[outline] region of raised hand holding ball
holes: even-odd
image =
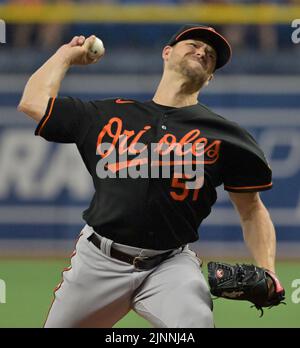
[[[89,55],[91,55],[93,57],[100,57],[104,55],[105,51],[105,49],[102,40],[95,36],[93,44],[89,47]]]

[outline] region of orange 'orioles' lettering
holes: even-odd
[[[219,140],[215,140],[208,145],[208,139],[204,137],[200,137],[201,131],[197,129],[194,129],[185,134],[178,142],[175,135],[168,133],[164,135],[158,142],[156,148],[156,152],[162,155],[167,154],[174,150],[177,155],[185,155],[188,153],[192,153],[196,158],[206,154],[206,159],[201,163],[208,164],[212,164],[216,162],[219,157],[219,153],[221,141]],[[116,150],[116,145],[119,140],[119,146],[118,150],[119,154],[123,154],[127,152],[130,154],[139,154],[146,150],[147,146],[146,145],[141,149],[136,149],[135,146],[138,142],[142,142],[143,135],[151,129],[151,126],[147,125],[141,130],[136,133],[134,130],[123,130],[123,123],[121,119],[117,117],[113,117],[109,121],[102,129],[98,136],[97,143],[97,153],[102,157],[106,157],[114,150]],[[105,136],[110,137],[110,147],[105,151],[101,151],[101,145]],[[162,161],[157,162],[158,165],[164,165],[177,164]],[[117,166],[115,167],[124,168],[131,166],[131,161],[127,161],[127,165]],[[187,150],[183,149],[185,144],[193,144]],[[194,164],[198,163],[197,160],[192,160],[190,164]],[[137,161],[133,162],[135,166]],[[127,148],[125,144],[129,144]]]
[[[115,173],[123,169],[141,165],[145,165],[151,163],[151,166],[155,166],[203,164],[213,164],[218,160],[221,142],[220,140],[215,140],[210,143],[207,138],[203,137],[199,129],[192,129],[178,140],[174,134],[168,133],[163,135],[155,146],[155,152],[162,156],[167,155],[172,151],[179,156],[184,156],[191,153],[192,158],[172,161],[170,160],[152,160],[146,157],[121,160],[114,163],[107,163],[106,168]],[[140,131],[128,130],[123,128],[123,121],[117,117],[112,117],[99,133],[97,141],[96,153],[103,158],[109,156],[112,152],[117,150],[120,155],[126,154],[135,155],[139,155],[148,150],[146,145],[143,144],[143,136],[153,128],[149,125],[145,125]],[[182,177],[173,177],[171,187],[181,189],[181,193],[173,191],[169,193],[174,200],[182,201],[188,197],[190,189],[185,182],[179,181],[188,178],[187,175]],[[198,187],[193,192],[193,201],[197,201],[200,188]],[[106,144],[105,150],[101,149],[101,144]],[[136,147],[137,144],[143,147]]]

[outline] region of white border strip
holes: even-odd
[[[13,127],[17,125],[20,126],[26,126],[34,128],[36,128],[37,124],[34,120],[22,113],[17,111],[17,107],[0,107],[0,115],[1,113],[0,122],[0,126],[13,126]]]
[[[149,93],[153,95],[162,75],[143,75],[133,74],[123,75],[84,74],[74,74],[70,72],[63,81],[62,86],[61,93],[67,94],[78,93],[90,93],[88,92],[99,93],[112,94],[112,97],[121,96],[125,93]],[[299,77],[290,75],[219,75],[217,73],[215,77],[208,87],[203,90],[203,93],[208,94],[220,93],[225,94],[243,93],[264,94],[300,94],[300,90]],[[28,74],[0,74],[0,93],[21,93],[30,75]],[[121,91],[122,95],[118,95]]]
[[[240,225],[239,219],[238,215],[233,208],[215,208],[210,216],[203,222],[202,226],[208,225],[211,226],[217,225],[218,226],[222,225],[227,226]],[[273,223],[278,226],[287,226],[291,227],[300,225],[300,220],[299,207],[293,209],[283,208],[269,208],[269,210]]]
[[[300,108],[216,108],[212,107],[211,109],[216,113],[224,117],[229,120],[236,122],[243,126],[264,127],[279,127],[300,126]]]
[[[49,205],[45,206],[29,206],[31,205],[21,206],[14,205],[12,206],[8,206],[0,207],[0,223],[5,224],[13,224],[17,225],[22,224],[40,224],[63,225],[69,225],[80,224],[84,223],[82,217],[82,213],[88,206],[74,207]]]
[[[10,257],[17,258],[27,257],[31,258],[60,257],[69,257],[74,248],[76,237],[68,239],[1,239],[0,248],[0,258]],[[189,245],[192,250],[196,251],[199,257],[202,258],[230,259],[245,258],[252,260],[252,258],[244,242],[238,241],[202,241],[200,233],[200,240]],[[291,242],[282,241],[278,241],[277,244],[276,259],[289,259],[291,260],[300,258],[299,252],[300,242],[295,241]]]
[[[76,207],[58,206],[51,205],[45,206],[30,206],[10,206],[0,207],[0,224],[10,224],[21,225],[38,224],[61,225],[71,225],[84,223],[82,218],[81,218],[83,210],[87,209],[87,206]],[[211,216],[204,221],[202,225],[215,226],[215,225],[232,226],[239,225],[239,219],[237,214],[233,208],[214,208]],[[279,226],[300,226],[300,214],[299,208],[294,209],[280,208],[270,208],[269,210],[274,224]]]
[[[273,127],[300,126],[300,108],[216,108],[212,107],[211,109],[216,113],[230,120],[238,123],[243,126],[256,127],[262,126]],[[15,107],[0,107],[0,111],[1,115],[0,120],[0,126],[28,126],[35,130],[36,124],[33,120],[22,113],[19,113]]]

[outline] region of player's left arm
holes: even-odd
[[[239,214],[245,242],[258,266],[265,268],[275,273],[276,236],[274,227],[269,213],[265,206],[261,200],[258,192],[238,193],[229,192],[230,198],[235,208]]]

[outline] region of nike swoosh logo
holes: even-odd
[[[117,99],[114,101],[118,104],[135,103],[134,102],[134,101],[120,99],[121,98]]]

